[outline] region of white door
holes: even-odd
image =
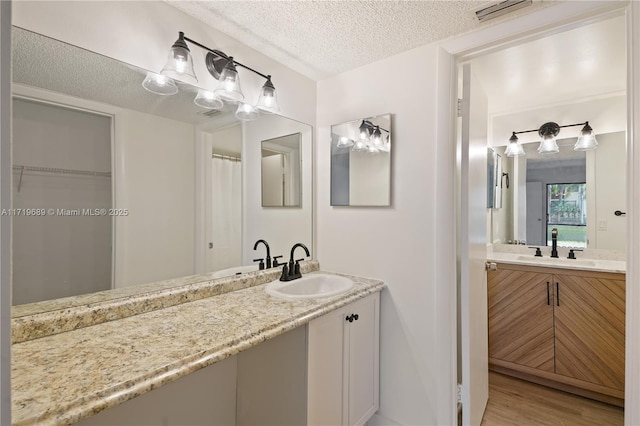
[[[460,168],[461,197],[459,233],[460,275],[460,327],[461,349],[462,419],[464,425],[480,425],[488,398],[488,329],[487,306],[487,287],[485,267],[486,256],[487,214],[486,202],[487,180],[487,98],[478,81],[472,73],[470,64],[464,64],[463,69],[462,122],[461,131]]]
[[[269,155],[271,156],[262,157],[262,206],[284,206],[283,159],[283,155],[281,154]]]
[[[526,229],[526,241],[528,245],[539,246],[546,246],[546,236],[545,236],[547,220],[546,215],[546,200],[547,194],[542,182],[526,182],[526,200],[527,206]]]

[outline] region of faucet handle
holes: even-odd
[[[536,253],[535,253],[534,257],[540,257],[544,256],[542,255],[540,247],[530,247],[528,248],[536,249]]]
[[[280,281],[287,281],[291,280],[289,278],[288,266],[287,263],[285,263],[283,264],[282,273],[280,279]]]
[[[273,259],[273,263],[272,265],[274,268],[280,266],[280,262],[279,264],[278,259],[284,257],[281,255],[277,256],[274,256]]]
[[[265,259],[261,258],[259,259],[253,259],[254,262],[259,262],[259,270],[263,270],[265,269],[264,260]]]
[[[567,259],[576,259],[575,254],[576,251],[584,251],[581,249],[570,249],[568,255]]]

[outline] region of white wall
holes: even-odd
[[[243,122],[243,265],[253,264],[253,259],[265,257],[264,247],[260,246],[257,251],[253,250],[254,243],[260,239],[264,239],[270,244],[271,256],[284,255],[280,262],[288,261],[291,247],[298,242],[305,244],[311,252],[312,257],[317,258],[313,252],[312,237],[313,196],[312,192],[313,154],[313,131],[312,126],[275,115],[262,115],[260,120]],[[262,207],[261,198],[261,141],[291,134],[301,132],[301,162],[302,195],[300,207]],[[295,257],[300,258],[304,257],[304,252],[298,248]]]
[[[116,115],[116,154],[115,207],[129,209],[129,215],[116,218],[116,286],[126,286],[189,275],[194,273],[195,240],[195,169],[194,165],[195,151],[195,130],[193,125],[133,111]]]
[[[438,388],[434,386],[438,370],[443,367],[436,364],[438,340],[435,317],[435,293],[434,272],[438,268],[436,239],[434,229],[438,199],[436,183],[436,151],[438,143],[434,130],[438,113],[436,80],[438,51],[437,46],[425,46],[319,82],[318,87],[317,172],[317,246],[322,269],[382,279],[388,285],[381,298],[381,389],[379,414],[370,424],[393,424],[418,425],[435,424],[438,405]],[[361,117],[370,117],[388,112],[392,113],[392,201],[390,207],[348,208],[330,206],[330,162],[331,126]],[[388,72],[403,63],[403,79],[390,80]],[[454,175],[443,177],[451,183]]]
[[[372,154],[365,151],[352,151],[349,156],[349,182],[350,186],[349,191],[350,196],[349,200],[349,204],[353,206],[383,206],[388,205],[390,201],[389,186],[390,162],[389,157],[389,153],[383,152]]]

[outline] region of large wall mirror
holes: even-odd
[[[389,206],[391,202],[391,113],[338,124],[331,127],[332,140],[331,147],[331,189],[330,200],[332,206]]]
[[[144,90],[141,84],[148,71],[14,26],[13,31],[13,207],[27,213],[13,217],[13,295],[14,317],[67,305],[50,301],[83,294],[95,295],[91,301],[120,297],[125,286],[130,295],[140,285],[209,271],[224,276],[258,269],[252,259],[265,256],[253,250],[255,240],[268,240],[272,255],[285,254],[298,241],[312,248],[312,126],[277,115],[263,115],[256,121],[242,122],[235,118],[233,104],[216,113],[193,104],[198,88],[177,82],[178,94],[162,97]],[[281,147],[297,145],[297,154],[291,154],[292,174],[286,205],[298,205],[298,209],[263,209],[261,195],[261,141],[277,143],[280,137],[298,136],[280,142]]]
[[[558,245],[565,247],[592,248],[612,250],[625,250],[626,221],[625,217],[626,195],[626,132],[614,132],[597,135],[598,148],[591,151],[574,151],[575,138],[557,140],[560,150],[558,154],[537,154],[538,143],[523,144],[526,156],[505,159],[503,163],[513,180],[509,189],[503,188],[504,202],[502,212],[497,213],[500,223],[494,223],[492,238],[493,242],[521,241],[529,245],[543,246],[551,244],[551,229],[558,228]]]

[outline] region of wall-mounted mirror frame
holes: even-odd
[[[335,206],[391,206],[391,162],[392,132],[391,113],[375,116],[337,124],[331,126],[331,186],[330,205]]]
[[[201,173],[194,170],[194,160],[202,145],[202,134],[231,126],[239,127],[241,131],[241,156],[253,159],[242,167],[242,185],[259,186],[260,165],[259,133],[271,138],[302,131],[305,162],[301,193],[307,207],[295,211],[296,218],[275,211],[268,215],[261,215],[259,194],[243,189],[242,235],[240,264],[226,269],[232,276],[239,268],[243,271],[256,270],[259,266],[250,262],[255,256],[253,245],[256,239],[265,238],[260,229],[280,229],[293,220],[299,225],[282,240],[270,238],[273,252],[280,254],[290,249],[292,241],[305,243],[309,248],[313,248],[311,202],[312,126],[276,114],[266,115],[248,125],[234,118],[234,107],[214,112],[197,107],[193,101],[198,88],[177,82],[179,93],[172,96],[159,96],[145,91],[141,84],[147,71],[117,60],[14,26],[14,95],[27,99],[100,112],[115,117],[112,165],[114,192],[114,208],[128,209],[128,216],[113,217],[114,289],[83,295],[81,304],[110,300],[137,294],[135,287],[140,287],[140,292],[149,292],[151,283],[209,271],[205,266],[194,269],[199,251],[207,252],[209,242],[195,235],[193,204],[195,187]],[[12,316],[23,316],[76,305],[73,297],[64,298],[14,306]],[[163,189],[177,178],[182,186],[173,190]],[[170,225],[152,228],[153,217]],[[154,139],[153,131],[167,132],[165,139]],[[23,178],[21,192],[26,195],[30,184]],[[124,131],[135,124],[139,131],[136,135]],[[165,289],[172,284],[168,281],[158,285]],[[143,209],[135,200],[148,203]],[[180,224],[184,229],[173,229],[173,224]],[[210,148],[205,156],[211,160],[212,152]],[[130,157],[131,151],[137,151],[138,157]],[[134,105],[126,104],[126,99],[134,101]],[[14,178],[14,192],[19,181]],[[155,251],[148,248],[149,244],[155,245]],[[119,97],[124,93],[128,94],[124,100]],[[101,76],[108,78],[102,83]]]

